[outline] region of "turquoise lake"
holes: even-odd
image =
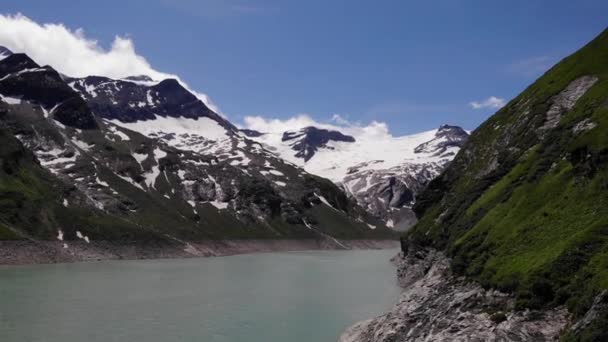
[[[89,263],[0,267],[0,341],[90,342],[131,341],[153,342],[182,341],[226,342],[231,341],[265,342],[272,341],[335,341],[344,329],[357,321],[375,316],[390,308],[397,300],[400,290],[396,283],[395,268],[388,260],[396,254],[397,250],[356,250],[352,251],[322,251],[256,254],[213,258],[129,261],[109,261]]]

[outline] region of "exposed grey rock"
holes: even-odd
[[[512,311],[514,299],[507,294],[492,290],[485,290],[475,283],[453,276],[450,272],[448,259],[440,252],[432,250],[410,250],[405,257],[401,255],[395,259],[398,265],[399,284],[405,288],[397,304],[387,313],[379,317],[358,323],[346,330],[338,341],[345,342],[450,341],[554,341],[567,323],[567,313],[564,307],[546,311]],[[502,313],[505,317],[500,317],[495,313]]]
[[[546,114],[545,123],[540,128],[541,132],[557,127],[561,118],[562,114],[572,109],[580,97],[584,95],[588,89],[592,87],[599,79],[595,76],[583,76],[571,82],[568,86],[552,99],[552,104]]]
[[[573,134],[578,134],[592,129],[596,127],[597,127],[597,123],[593,122],[590,118],[586,118],[575,125],[572,130]]]
[[[586,329],[600,314],[608,309],[608,290],[604,290],[598,295],[594,299],[591,307],[581,319],[572,326],[570,330],[575,336]]]

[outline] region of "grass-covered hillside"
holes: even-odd
[[[444,249],[453,259],[453,270],[471,277],[484,285],[515,293],[518,308],[537,308],[565,304],[578,319],[591,307],[593,298],[604,289],[608,289],[608,29],[589,44],[560,62],[473,132],[467,143],[447,170],[431,184],[419,198],[415,210],[421,221],[404,238],[407,242]],[[603,312],[579,334],[563,337],[587,340],[600,340],[605,337],[608,312]]]

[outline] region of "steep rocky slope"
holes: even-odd
[[[0,187],[3,208],[0,214],[3,235],[16,239],[55,240],[70,248],[69,240],[90,243],[107,240],[128,242],[152,239],[187,249],[189,241],[250,238],[327,240],[339,247],[341,239],[392,238],[392,234],[381,222],[371,217],[335,185],[279,158],[242,134],[230,123],[215,113],[175,80],[154,81],[141,77],[118,80],[96,77],[75,79],[62,76],[49,66],[41,67],[24,54],[11,54],[0,59],[0,128],[4,155]]]
[[[389,227],[399,230],[405,230],[417,221],[411,209],[419,192],[445,168],[468,138],[468,133],[460,127],[443,125],[439,129],[408,136],[397,137],[387,136],[353,136],[341,133],[340,131],[314,127],[308,127],[295,131],[288,131],[281,133],[270,133],[245,131],[254,140],[258,141],[282,158],[302,167],[309,172],[330,179],[340,186],[365,209],[375,217],[386,223]]]
[[[450,259],[453,276],[443,277],[440,283],[461,286],[453,283],[453,277],[464,276],[482,286],[468,285],[457,291],[457,296],[469,295],[469,290],[482,294],[485,289],[495,289],[507,294],[513,302],[505,307],[504,315],[490,325],[486,314],[473,322],[473,329],[491,329],[490,340],[549,340],[551,335],[542,334],[542,330],[561,322],[561,317],[552,319],[535,327],[536,336],[521,335],[520,324],[503,324],[529,310],[540,312],[542,317],[551,317],[564,308],[569,309],[568,321],[561,323],[561,338],[566,341],[608,341],[608,309],[606,292],[608,281],[608,65],[608,29],[582,49],[561,61],[472,133],[468,141],[448,168],[419,195],[413,211],[422,218],[402,240],[402,248],[406,256],[416,255],[420,249],[443,250]],[[444,340],[462,339],[461,328],[469,329],[470,308],[455,309],[450,300],[455,287],[442,288],[431,284],[435,290],[433,302],[438,308],[430,307],[419,320],[416,316],[420,311],[403,301],[389,314],[360,327],[361,334],[350,340],[363,342],[369,336],[390,332],[387,319],[404,328],[380,341],[419,340],[441,331]],[[442,260],[423,268],[422,279],[435,276],[433,269]],[[431,325],[421,331],[410,323],[433,321],[442,326]],[[429,315],[446,312],[451,319],[435,320]],[[409,292],[421,291],[425,283],[415,283]],[[461,314],[466,324],[460,327]],[[418,297],[404,296],[420,302]]]
[[[404,290],[397,304],[387,313],[377,318],[357,323],[342,334],[340,342],[372,341],[377,342],[400,341],[543,341],[552,341],[558,338],[567,321],[568,313],[563,307],[543,311],[539,310],[513,311],[514,299],[506,293],[490,289],[485,289],[475,282],[468,281],[463,277],[454,276],[450,270],[449,261],[441,252],[421,249],[404,255],[399,255],[393,260],[397,263],[399,281]]]

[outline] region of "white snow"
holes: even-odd
[[[281,172],[280,171],[273,169],[271,169],[267,171],[269,172],[269,173],[274,175],[277,176],[286,176]]]
[[[274,182],[277,186],[284,187],[287,185],[285,182],[279,181],[274,181]]]
[[[64,199],[63,202],[63,206],[67,207],[69,204],[68,200],[66,199]]]
[[[96,92],[96,87],[92,85],[84,84],[85,91],[93,97],[97,97],[99,95]]]
[[[141,165],[143,161],[144,161],[148,158],[148,154],[146,154],[132,153],[133,158]]]
[[[394,223],[392,219],[389,219],[388,221],[387,219],[386,226],[390,228],[394,228]]]
[[[64,237],[64,235],[62,231],[63,230],[58,230],[57,238],[59,241],[63,241]]]
[[[281,157],[288,162],[304,168],[307,172],[327,178],[335,182],[340,182],[347,174],[348,169],[352,166],[373,160],[375,163],[363,167],[359,170],[386,169],[400,165],[406,162],[415,163],[435,162],[441,160],[441,156],[434,156],[429,153],[414,153],[414,148],[435,138],[436,129],[412,135],[397,137],[386,135],[379,136],[371,135],[365,135],[355,136],[355,142],[341,142],[329,141],[326,148],[320,147],[307,163],[301,158],[295,157],[296,152],[292,148],[293,140],[287,141],[282,141],[282,133],[269,133],[251,139],[259,142],[273,150],[275,154]]]
[[[157,179],[160,174],[159,164],[158,163],[158,159],[164,158],[167,154],[166,152],[157,147],[153,152],[155,158],[156,164],[155,166],[152,166],[151,170],[143,175],[145,179],[145,184],[147,185],[148,189],[155,188],[155,184]],[[141,155],[136,158],[141,165],[140,159],[137,159],[138,157],[141,158]],[[135,158],[135,153],[134,156]]]
[[[79,148],[85,151],[87,151],[90,149],[90,145],[87,143],[77,139],[72,139],[72,143]]]
[[[131,178],[127,176],[122,176],[117,174],[117,176],[133,185],[134,186],[142,190],[144,190],[144,188],[138,183],[137,183]]]
[[[126,141],[130,141],[130,137],[126,134],[118,129],[114,126],[113,125],[109,125],[107,129],[115,135],[118,136],[121,140]]]
[[[157,146],[154,151],[154,155],[156,159],[157,160],[161,159],[167,156],[167,153],[159,148]]]
[[[96,177],[96,183],[100,185],[105,187],[109,187],[109,184],[107,182],[103,181],[97,176]]]
[[[16,105],[21,104],[22,99],[18,98],[0,95],[0,99],[7,103],[11,105]]]
[[[125,141],[130,141],[130,140],[129,136],[122,132],[123,131],[117,130],[113,133],[116,135],[122,140]]]
[[[206,117],[195,119],[184,118],[164,117],[156,115],[154,120],[139,121],[131,123],[124,123],[118,120],[108,120],[113,124],[147,135],[160,132],[165,133],[186,134],[196,134],[211,140],[220,140],[226,138],[227,134],[225,128],[220,125],[216,121]]]
[[[155,119],[149,120],[139,121],[131,123],[124,123],[117,120],[105,120],[108,122],[140,133],[150,137],[163,139],[169,145],[184,150],[188,150],[194,152],[219,155],[224,152],[231,152],[233,148],[232,140],[225,128],[220,125],[217,121],[206,117],[196,119],[167,117],[163,117],[156,115]]]
[[[143,175],[145,179],[145,184],[147,185],[148,189],[154,188],[155,186],[156,180],[157,178],[160,174],[160,170],[158,166],[153,166],[151,171],[146,173]]]
[[[227,208],[229,204],[228,202],[221,202],[217,200],[212,201],[208,202],[215,207],[220,210],[227,209]]]
[[[62,123],[58,121],[53,119],[53,121],[55,124],[56,125],[61,128],[64,129],[66,128],[66,126],[62,124]]]
[[[58,157],[66,151],[56,148],[52,149],[52,150],[44,152],[38,152],[35,154],[39,157],[41,165],[46,167],[50,167],[57,164],[74,163],[79,155],[75,154],[71,157]]]
[[[333,209],[337,211],[337,209],[331,205],[327,199],[322,196],[315,193],[313,194],[323,203]]]
[[[160,82],[158,81],[146,81],[140,80],[124,79],[125,78],[119,80],[121,81],[133,83],[139,85],[150,87],[158,84]]]
[[[374,225],[370,225],[372,224],[367,223],[367,225],[370,229],[374,230],[372,229],[376,229],[376,226]]]
[[[151,90],[148,90],[146,96],[148,105],[150,106],[154,106],[154,102],[152,97],[151,94]]]
[[[83,240],[88,243],[90,243],[90,238],[89,240],[88,236],[83,235],[80,231],[76,231],[76,234],[78,238]]]

